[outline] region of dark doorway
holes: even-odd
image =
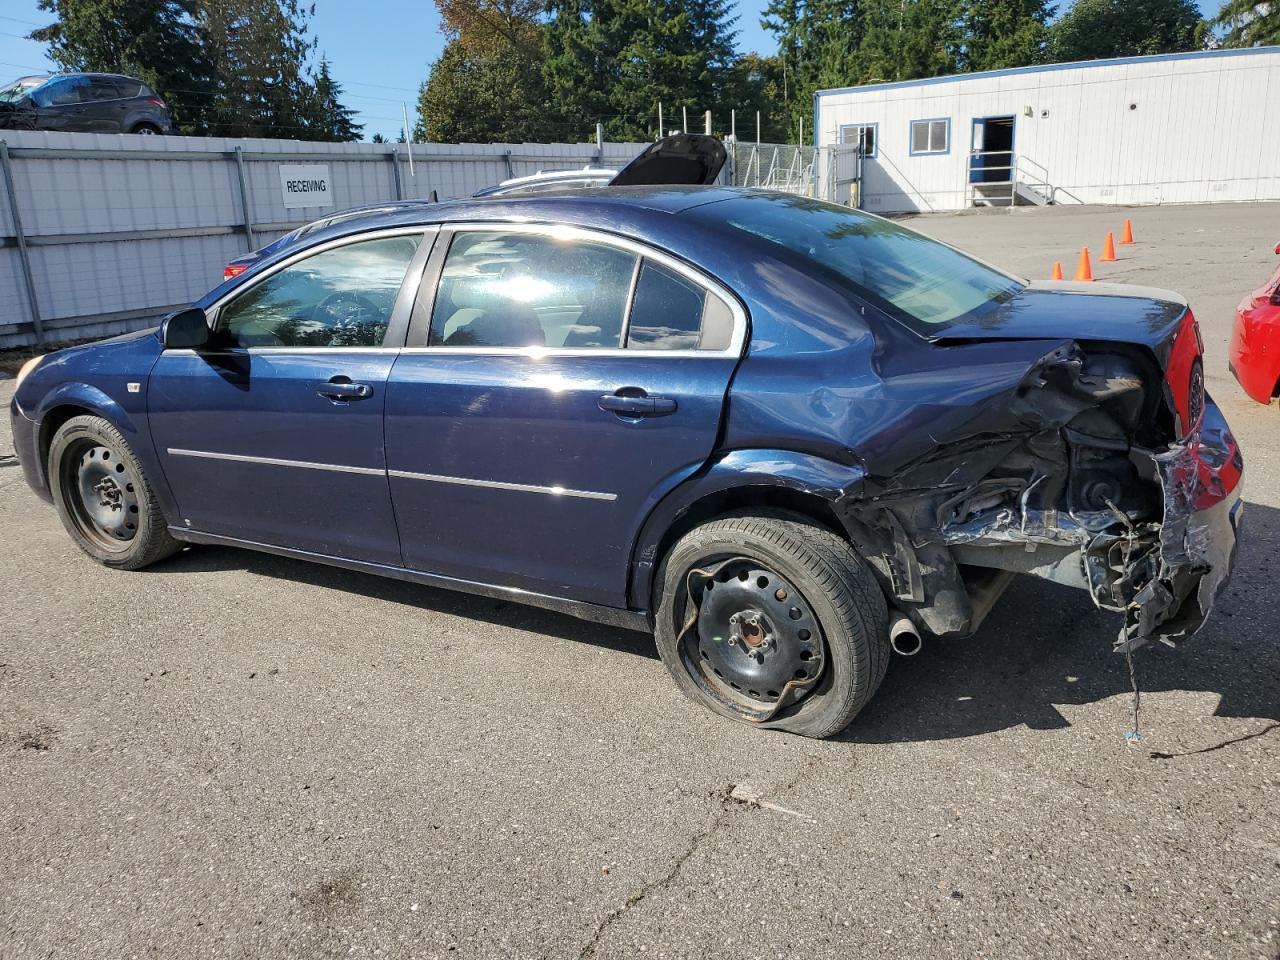
[[[1013,156],[1015,117],[1011,115],[972,119],[970,165],[970,183],[989,183],[1010,182],[1013,178]]]

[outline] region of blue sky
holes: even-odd
[[[321,51],[328,56],[334,77],[345,86],[344,101],[358,112],[367,138],[376,131],[395,136],[400,128],[401,103],[406,102],[412,125],[417,90],[443,45],[435,4],[424,0],[316,0],[312,31],[319,38]],[[42,44],[25,39],[25,34],[53,19],[38,9],[36,0],[4,0],[0,17],[0,77],[6,79],[51,68]],[[771,36],[759,28],[759,16],[767,0],[738,0],[738,48],[745,51],[771,52],[776,48]],[[1211,0],[1199,3],[1202,9],[1218,6]]]

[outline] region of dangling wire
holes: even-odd
[[[1127,745],[1133,747],[1141,743],[1142,739],[1139,722],[1140,718],[1141,700],[1139,687],[1137,681],[1134,660],[1131,650],[1126,649],[1126,657],[1133,696],[1132,707],[1132,728],[1124,734]]]

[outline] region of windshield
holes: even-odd
[[[43,84],[47,78],[40,78],[25,78],[15,81],[0,88],[0,102],[15,102],[31,91]]]
[[[692,218],[723,223],[790,252],[854,285],[856,291],[922,335],[935,338],[947,327],[988,306],[1006,300],[1025,287],[1023,283],[937,241],[862,211],[793,195],[758,194],[706,204],[687,211]]]

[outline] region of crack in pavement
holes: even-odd
[[[711,794],[720,800],[721,811],[709,826],[693,836],[684,850],[677,857],[664,875],[643,885],[629,896],[623,905],[609,912],[601,921],[578,955],[578,960],[588,960],[596,955],[596,951],[608,930],[629,911],[638,906],[653,893],[670,887],[678,878],[684,866],[703,844],[729,823],[732,812],[739,808],[747,810],[774,810],[780,808],[762,799],[762,795],[744,785],[731,784]],[[779,793],[793,788],[814,763],[811,758],[793,779],[779,787]],[[783,808],[784,812],[797,816],[802,815]]]
[[[729,817],[729,809],[726,805],[710,826],[694,835],[686,848],[675,860],[665,875],[642,886],[628,897],[623,905],[611,911],[601,920],[593,934],[578,955],[578,960],[587,960],[595,955],[600,942],[610,927],[630,910],[638,905],[652,893],[670,886],[678,877],[684,865],[705,841],[711,837],[727,824]]]

